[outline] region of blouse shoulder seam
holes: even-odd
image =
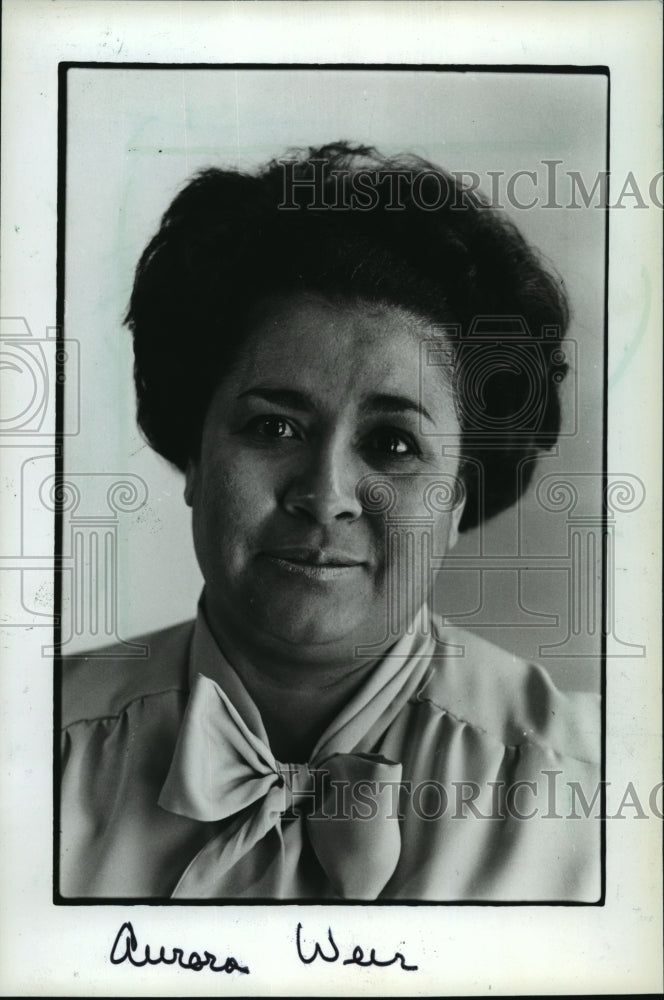
[[[62,726],[60,731],[64,732],[76,725],[85,724],[112,719],[117,719],[122,715],[136,702],[143,700],[157,697],[174,692],[179,693],[184,693],[185,689],[179,685],[175,685],[156,691],[149,691],[139,694],[123,703],[121,707],[117,710],[79,718],[73,719]]]
[[[598,762],[574,755],[557,749],[553,746],[533,739],[527,739],[519,743],[508,743],[497,734],[451,711],[430,698],[418,692],[415,696],[414,700],[427,704],[456,721],[492,738],[509,750],[521,749],[529,746],[550,751],[558,757],[562,757],[592,766],[598,766]]]

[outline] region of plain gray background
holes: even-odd
[[[251,170],[288,149],[344,139],[376,145],[382,153],[415,152],[451,171],[475,171],[484,179],[483,190],[490,195],[489,171],[503,171],[500,191],[505,204],[505,180],[519,170],[535,171],[538,181],[517,186],[519,198],[547,200],[547,160],[559,160],[557,202],[567,205],[570,191],[565,171],[578,171],[589,188],[605,165],[607,87],[603,76],[409,70],[307,70],[77,69],[68,70],[65,337],[80,342],[79,392],[65,394],[65,422],[72,425],[74,407],[79,410],[80,433],[65,439],[64,476],[92,473],[139,475],[147,485],[147,501],[139,510],[117,516],[117,581],[107,583],[117,596],[117,635],[125,639],[193,616],[202,583],[191,546],[189,512],[182,499],[183,477],[149,449],[135,428],[130,335],[122,326],[136,262],[170,200],[196,170],[212,165]],[[599,632],[588,629],[578,637],[583,656],[549,656],[541,648],[564,640],[570,600],[567,515],[543,510],[533,489],[516,509],[463,537],[454,558],[485,553],[495,565],[505,558],[504,570],[453,569],[442,574],[437,587],[438,611],[526,658],[542,662],[562,688],[596,689],[599,681]],[[576,364],[565,385],[565,423],[557,452],[542,461],[538,475],[584,473],[583,510],[599,517],[602,434],[604,250],[604,213],[598,208],[519,209],[505,205],[508,213],[563,277],[574,312],[568,338],[575,343]],[[65,653],[102,646],[113,639],[86,621],[67,643],[71,599],[65,586],[63,637]],[[548,570],[539,563],[518,578],[510,566],[528,567],[528,557],[552,557]],[[585,567],[583,585],[597,576],[597,563]],[[86,577],[83,587],[100,587],[103,581]]]

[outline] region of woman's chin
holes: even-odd
[[[255,638],[262,637],[264,643],[271,644],[274,650],[278,647],[292,655],[294,659],[327,659],[330,655],[352,653],[357,645],[371,644],[381,638],[376,632],[375,621],[368,622],[365,614],[357,614],[362,609],[355,607],[344,613],[321,610],[314,612],[302,609],[282,609],[281,613],[268,612],[260,615],[254,605],[252,610],[251,624],[255,630]]]

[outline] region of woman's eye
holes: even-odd
[[[283,418],[275,416],[265,416],[256,418],[250,422],[249,427],[250,431],[260,438],[269,439],[284,439],[296,437],[294,429],[290,423]]]
[[[413,442],[406,436],[394,430],[384,429],[373,433],[369,440],[369,444],[370,450],[383,456],[388,457],[403,458],[417,455],[419,451]]]

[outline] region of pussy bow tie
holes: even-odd
[[[192,689],[171,767],[158,803],[165,809],[200,821],[213,822],[229,819],[228,839],[209,853],[215,879],[222,877],[275,827],[280,827],[285,817],[305,825],[307,838],[336,896],[354,899],[375,899],[392,876],[400,856],[401,840],[395,806],[395,789],[402,776],[402,766],[377,754],[318,751],[307,764],[288,764],[277,761],[267,745],[251,731],[221,687],[212,679],[198,673]]]

